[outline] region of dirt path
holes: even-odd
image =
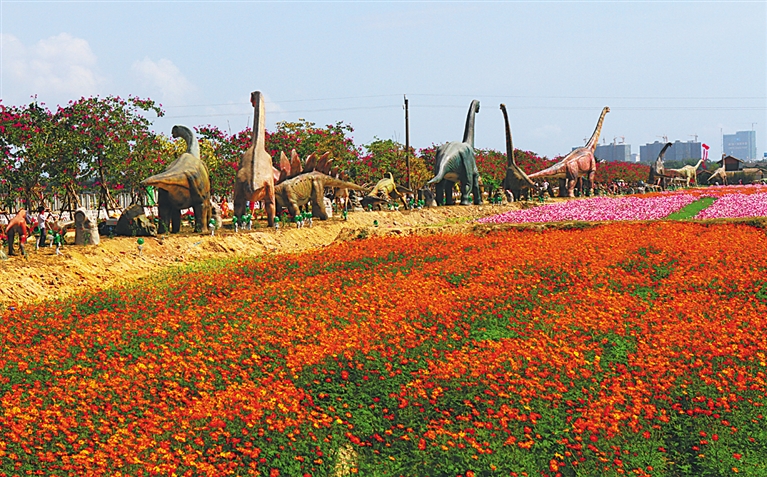
[[[53,248],[45,248],[35,251],[32,243],[27,244],[28,258],[16,256],[0,262],[0,281],[3,289],[0,304],[3,308],[17,304],[34,302],[48,298],[63,297],[137,280],[159,269],[185,263],[218,257],[235,256],[255,256],[271,253],[299,252],[317,249],[339,241],[355,239],[361,236],[424,233],[436,233],[442,231],[460,232],[473,229],[474,224],[472,219],[495,214],[519,207],[517,203],[504,206],[457,206],[409,211],[361,212],[349,213],[347,222],[338,216],[325,221],[314,221],[314,227],[292,228],[276,230],[262,228],[236,234],[228,228],[217,231],[216,236],[184,233],[172,236],[145,239],[141,256],[139,258],[136,239],[127,237],[103,238],[99,246],[79,247],[72,245],[62,247],[63,255],[55,256]],[[74,238],[70,235],[67,242],[72,243]]]

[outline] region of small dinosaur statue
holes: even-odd
[[[379,205],[390,202],[392,198],[401,200],[405,208],[407,208],[407,203],[405,200],[405,194],[413,194],[413,191],[403,186],[396,185],[392,174],[389,172],[384,174],[384,178],[378,181],[374,187],[361,201],[363,208],[368,206],[368,204],[375,205]]]
[[[253,91],[250,99],[254,109],[254,121],[251,145],[242,156],[235,180],[234,191],[234,204],[233,211],[235,216],[240,217],[246,213],[247,203],[254,203],[258,201],[263,201],[269,227],[274,225],[275,209],[275,176],[280,177],[281,173],[273,167],[271,157],[265,148],[265,109],[263,96],[260,91]]]
[[[696,172],[702,163],[702,159],[701,158],[695,166],[690,165],[686,165],[681,168],[677,169],[667,169],[665,173],[671,177],[676,177],[684,179],[686,182],[686,186],[689,187],[691,181],[694,181],[697,185],[697,174]]]
[[[340,180],[315,170],[298,175],[277,185],[274,194],[276,202],[277,213],[281,213],[285,207],[294,218],[300,213],[299,208],[311,202],[313,216],[325,221],[328,217],[324,202],[324,191],[326,187],[337,187],[356,190],[365,190],[358,185]]]
[[[511,128],[510,130],[508,115],[505,104],[499,104],[504,117],[506,137],[507,163],[506,174],[503,185],[504,197],[506,196],[505,191],[509,191],[512,193],[514,200],[519,200],[524,195],[529,195],[531,190],[535,189],[535,184],[516,163],[514,156],[514,150],[512,141]]]
[[[180,125],[174,125],[171,132],[174,138],[181,137],[187,142],[187,150],[168,166],[165,171],[143,180],[141,184],[147,186],[155,186],[158,190],[158,207],[160,220],[166,229],[172,224],[171,233],[179,233],[181,220],[180,210],[192,207],[195,215],[195,232],[208,231],[208,223],[211,216],[210,185],[208,169],[200,158],[198,141],[190,128]]]
[[[596,161],[594,154],[597,145],[605,115],[610,111],[610,107],[604,107],[601,114],[596,127],[588,143],[583,147],[577,148],[568,154],[556,164],[535,173],[528,175],[528,179],[545,178],[553,178],[566,179],[566,188],[568,197],[574,197],[574,192],[578,179],[585,175],[592,186],[596,170]],[[564,190],[560,186],[560,196],[564,196]]]
[[[8,250],[8,256],[12,256],[15,255],[14,246],[14,241],[17,234],[20,236],[20,247],[22,254],[26,254],[24,246],[27,240],[29,234],[30,228],[27,223],[27,212],[25,209],[21,209],[9,222],[5,229],[5,235],[7,236]]]
[[[436,184],[436,202],[441,205],[444,197],[446,206],[454,203],[452,192],[456,182],[460,182],[461,188],[461,205],[471,205],[472,201],[469,196],[473,194],[473,203],[478,206],[482,201],[479,185],[479,174],[474,153],[474,132],[475,116],[479,111],[481,103],[477,100],[472,100],[467,116],[463,141],[459,142],[449,142],[440,146],[436,150],[434,171],[435,177],[428,181],[427,184]]]
[[[708,180],[709,183],[716,182],[726,185],[730,183],[735,184],[750,184],[759,183],[765,178],[765,170],[758,168],[746,168],[736,171],[726,171],[723,166],[714,171]]]

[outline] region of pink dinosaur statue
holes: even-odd
[[[596,161],[594,154],[597,145],[605,115],[610,111],[609,107],[604,107],[594,132],[587,144],[583,147],[578,148],[569,153],[559,162],[547,168],[529,175],[528,179],[550,178],[566,179],[567,196],[574,197],[574,189],[579,178],[585,176],[588,178],[590,184],[593,184],[596,168]],[[560,186],[560,196],[565,197],[564,192]]]

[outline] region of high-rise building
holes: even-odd
[[[631,146],[628,144],[620,144],[612,143],[614,144],[601,145],[597,145],[594,155],[597,158],[604,161],[631,161]]]
[[[693,141],[682,142],[677,140],[672,145],[666,152],[664,158],[665,161],[675,161],[698,160],[702,158],[701,149],[701,142]],[[651,163],[656,160],[665,143],[657,141],[653,143],[649,143],[640,147],[640,161],[644,163]]]
[[[756,136],[756,131],[739,131],[734,134],[727,134],[723,135],[723,140],[724,154],[732,156],[745,161],[753,161],[757,160]]]

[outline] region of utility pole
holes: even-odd
[[[404,99],[405,121],[405,144],[406,164],[406,168],[407,188],[412,190],[411,187],[410,162],[410,148],[409,125],[409,115],[408,100],[406,96],[407,95],[403,95]]]

